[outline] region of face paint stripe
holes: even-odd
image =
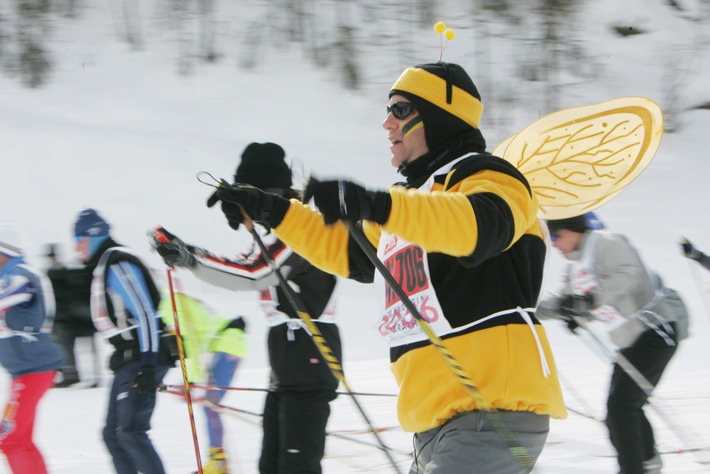
[[[402,132],[404,137],[408,136],[411,133],[417,129],[423,127],[422,117],[419,115],[412,119],[402,126]]]

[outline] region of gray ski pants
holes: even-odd
[[[483,411],[472,411],[458,415],[439,427],[414,435],[414,458],[409,474],[460,474],[464,473],[477,474],[521,474],[530,473],[532,469],[521,467],[512,455],[506,443],[493,427]],[[544,446],[549,430],[549,416],[535,414],[530,412],[498,411],[501,419],[514,435],[518,444],[526,448],[533,460],[537,460]]]

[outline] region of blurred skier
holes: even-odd
[[[56,251],[56,244],[50,244],[46,255],[52,264],[47,271],[47,276],[52,284],[56,305],[56,311],[53,328],[54,340],[63,348],[65,359],[65,364],[60,371],[62,375],[61,381],[55,384],[55,388],[63,388],[71,386],[81,382],[77,365],[75,350],[76,339],[83,337],[90,339],[92,359],[94,366],[94,380],[93,387],[98,386],[100,374],[97,348],[95,338],[96,329],[91,319],[90,300],[92,269],[85,267],[68,267],[60,261]]]
[[[108,365],[114,374],[110,392],[103,438],[118,474],[165,474],[163,464],[147,434],[156,401],[155,393],[167,371],[173,366],[176,356],[174,336],[163,333],[164,324],[157,314],[160,294],[149,271],[137,255],[114,241],[109,234],[110,226],[94,209],[84,209],[79,215],[75,223],[76,248],[88,266],[94,268],[91,297],[92,318],[96,327],[114,348]]]
[[[547,222],[552,243],[569,262],[560,295],[546,297],[537,308],[540,318],[557,318],[565,320],[574,328],[579,318],[590,319],[604,326],[610,340],[641,375],[654,386],[658,384],[665,369],[677,349],[679,341],[688,336],[688,313],[677,292],[664,286],[657,275],[649,271],[636,250],[625,236],[600,229],[600,222],[592,212],[575,217]],[[619,363],[615,362],[607,402],[607,425],[611,442],[617,452],[621,474],[659,473],[662,463],[655,446],[653,430],[642,409],[648,398],[646,392]]]
[[[11,471],[15,474],[47,474],[47,469],[43,458],[33,441],[33,434],[37,407],[43,396],[52,385],[58,369],[62,368],[63,360],[61,350],[52,340],[51,334],[54,311],[54,300],[50,284],[45,277],[26,264],[17,228],[9,224],[0,224],[0,363],[9,373],[12,379],[9,397],[0,425],[0,449],[7,458]]]
[[[179,292],[174,295],[179,325],[185,351],[186,363],[189,382],[203,383],[210,387],[229,387],[240,362],[247,353],[246,321],[241,317],[230,319],[219,316],[212,311],[202,302],[184,293]],[[224,450],[223,437],[223,426],[219,411],[216,406],[224,397],[227,391],[217,388],[206,388],[204,408],[209,439],[209,459],[203,469],[203,474],[226,474],[230,473]],[[172,302],[168,296],[161,299],[160,310],[164,322],[169,327],[174,325]],[[206,380],[203,380],[205,371],[202,365],[206,366]],[[206,358],[204,365],[201,358]]]
[[[307,329],[290,303],[270,266],[255,244],[235,259],[218,257],[203,249],[187,244],[163,228],[157,228],[154,235],[153,244],[168,266],[186,267],[201,280],[235,291],[260,291],[261,304],[269,324],[268,347],[271,368],[269,389],[264,405],[262,450],[258,470],[263,474],[321,473],[320,463],[325,451],[326,427],[330,412],[330,401],[334,400],[339,383],[320,354]],[[340,335],[329,305],[337,278],[318,269],[294,252],[270,232],[261,230],[263,240],[271,256],[282,269],[291,291],[297,292],[337,360],[342,360]],[[235,174],[235,181],[263,187],[285,197],[298,197],[298,192],[293,189],[291,171],[285,162],[285,151],[275,143],[251,143],[244,150]]]

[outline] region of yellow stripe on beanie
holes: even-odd
[[[404,70],[391,88],[413,94],[437,106],[467,123],[473,127],[478,129],[484,106],[478,99],[455,85],[452,85],[452,100],[450,104],[446,102],[446,89],[447,85],[445,80],[420,68],[411,67]]]

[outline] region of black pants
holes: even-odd
[[[607,415],[606,424],[608,428],[611,442],[617,452],[621,474],[644,474],[643,462],[654,456],[655,444],[653,430],[643,411],[643,405],[647,402],[648,396],[619,365],[615,363],[611,379],[610,390],[607,402]],[[654,331],[650,329],[642,333],[636,343],[620,352],[655,388],[658,383],[668,363],[676,350],[677,345],[669,345],[667,341]]]
[[[326,425],[330,414],[329,400],[334,398],[333,390],[318,390],[305,392],[286,391],[282,392],[267,392],[263,418],[263,434],[262,449],[258,471],[262,474],[318,474],[322,472],[320,463],[325,451]]]

